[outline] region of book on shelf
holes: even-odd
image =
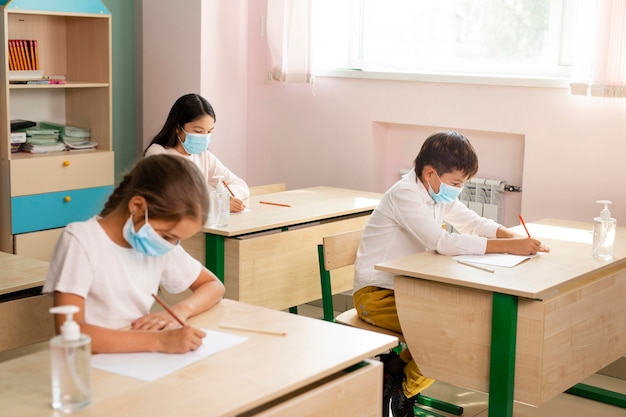
[[[11,144],[17,144],[26,142],[26,133],[24,132],[11,132],[10,135]]]
[[[39,70],[38,45],[37,40],[27,39],[8,39],[9,59],[9,71],[26,71]]]
[[[61,142],[52,143],[48,144],[36,144],[27,142],[22,144],[21,145],[20,149],[24,152],[35,153],[44,153],[64,151],[66,150],[65,144]]]
[[[10,125],[11,131],[12,132],[19,130],[30,128],[36,126],[36,122],[28,120],[18,119],[14,119],[10,121]]]

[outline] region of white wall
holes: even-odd
[[[504,179],[522,187],[521,209],[526,221],[549,217],[589,221],[601,210],[596,199],[609,199],[613,201],[612,211],[619,224],[626,224],[626,194],[621,182],[626,152],[626,100],[572,96],[564,89],[453,84],[318,77],[314,87],[266,82],[266,74],[271,64],[264,38],[259,33],[259,25],[265,9],[265,0],[250,3],[249,34],[247,177],[250,183],[286,182],[288,188],[329,185],[383,192],[393,181],[386,173],[398,171],[400,157],[412,162],[430,128],[460,129],[471,139],[484,135],[489,141],[504,137],[522,138],[522,154],[502,154],[488,146],[479,148],[480,176],[502,170],[501,162],[511,161],[512,172]],[[412,152],[407,150],[406,143],[387,140],[385,152],[381,152],[379,125],[414,127],[416,135]],[[517,180],[517,166],[521,162],[521,177]]]

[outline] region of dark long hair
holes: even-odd
[[[140,196],[146,199],[150,218],[168,221],[178,221],[184,218],[200,219],[204,225],[207,220],[209,204],[209,194],[207,185],[199,169],[194,163],[184,158],[172,155],[159,154],[140,159],[130,172],[126,174],[121,182],[110,196],[100,215],[105,217],[121,205],[127,205],[133,196]]]
[[[216,119],[214,110],[210,103],[200,95],[191,93],[182,96],[175,101],[169,113],[164,125],[159,133],[153,138],[148,147],[153,144],[159,144],[165,147],[171,148],[175,147],[178,141],[176,134],[176,129],[202,116],[207,115],[211,116],[215,123]]]
[[[423,168],[427,165],[432,165],[439,175],[459,170],[469,178],[473,177],[478,170],[478,157],[473,147],[467,138],[458,132],[451,131],[436,133],[428,137],[422,146],[415,160],[415,170],[418,177],[421,178]]]

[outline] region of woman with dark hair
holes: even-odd
[[[165,153],[184,157],[194,162],[201,171],[208,185],[214,188],[219,181],[214,177],[222,177],[224,182],[232,193],[230,204],[231,212],[241,212],[245,207],[243,200],[248,198],[250,193],[247,184],[233,173],[213,154],[208,149],[216,120],[215,113],[210,103],[204,98],[197,94],[186,94],[177,99],[173,105],[162,129],[153,139],[144,152],[145,156]]]
[[[149,313],[154,301],[152,294],[156,294],[161,285],[169,292],[178,293],[190,288],[193,293],[170,308],[183,322],[220,302],[225,290],[220,280],[186,252],[179,243],[200,231],[207,219],[209,203],[208,188],[198,168],[191,161],[168,155],[157,155],[141,159],[113,192],[100,215],[85,221],[68,224],[57,242],[42,291],[53,294],[54,305],[77,305],[80,310],[74,317],[82,332],[91,336],[93,352],[127,352],[150,351],[181,353],[198,349],[206,332],[188,325],[181,327],[168,312]],[[56,323],[58,332],[63,320],[62,316]]]

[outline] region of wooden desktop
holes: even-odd
[[[87,408],[72,414],[79,416],[149,417],[167,415],[228,417],[233,416],[297,416],[310,417],[328,415],[368,417],[380,416],[382,408],[382,363],[368,359],[395,346],[398,338],[225,299],[212,309],[190,320],[191,324],[203,328],[245,336],[249,339],[238,345],[210,356],[153,382],[147,382],[95,369],[92,370],[93,403]],[[2,414],[23,417],[57,416],[50,406],[51,393],[49,352],[46,350],[0,363],[0,389],[2,393]],[[286,336],[280,336],[220,328],[223,324],[286,332]]]
[[[223,280],[226,288],[226,297],[275,309],[284,309],[320,299],[319,269],[316,248],[325,236],[363,228],[382,194],[330,187],[313,187],[250,197],[247,211],[230,215],[230,226],[223,228],[204,228],[206,246],[199,251],[205,254],[205,265]],[[336,277],[337,288],[351,289],[353,278],[351,273]],[[289,205],[289,207],[261,203],[270,202]]]
[[[626,228],[617,229],[615,258],[608,262],[591,257],[591,224],[551,219],[528,224],[530,234],[551,248],[550,252],[525,261],[512,268],[489,266],[496,272],[490,273],[457,263],[446,256],[425,252],[377,265],[376,268],[396,274],[395,292],[399,318],[408,346],[424,374],[448,383],[490,394],[489,417],[508,417],[512,416],[513,400],[538,406],[573,386],[626,354]]]

